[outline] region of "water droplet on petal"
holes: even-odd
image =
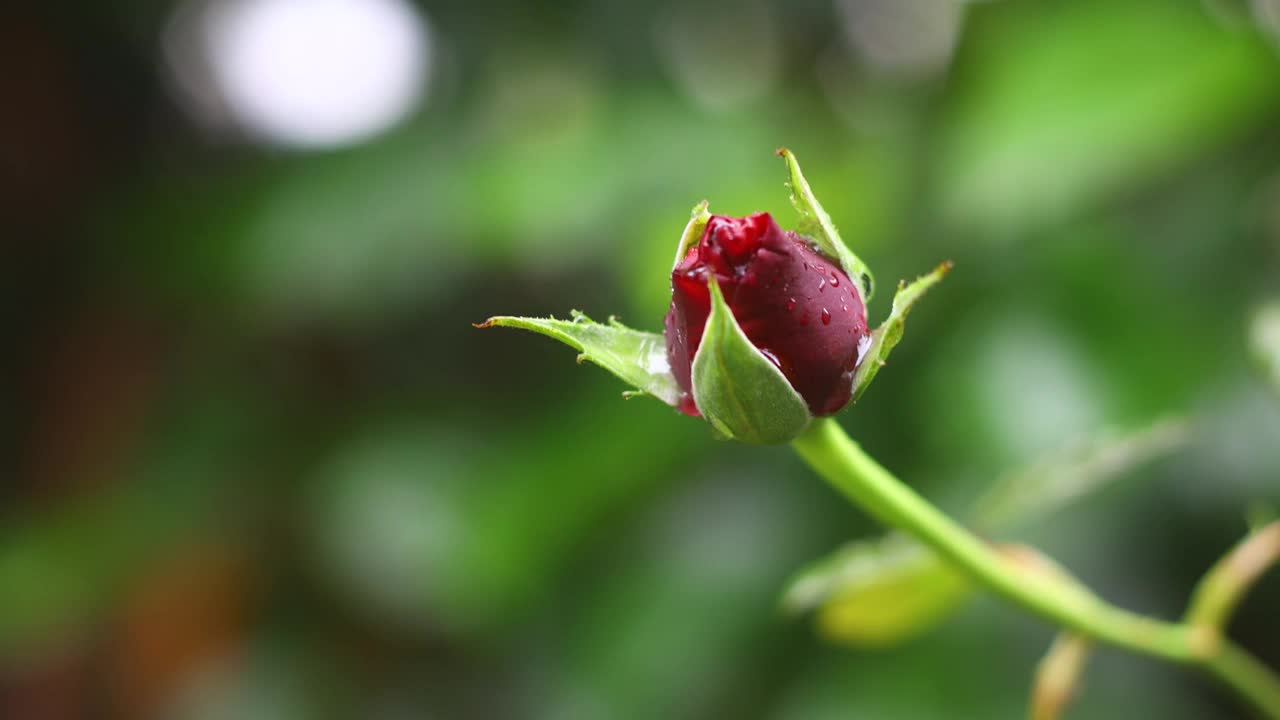
[[[826,279],[821,279],[818,288],[819,292],[823,292],[825,288],[826,284]]]
[[[833,271],[831,274],[831,283],[832,287],[839,287],[839,279],[837,274]]]
[[[821,318],[824,325],[829,325],[831,320],[831,313],[824,307],[821,312]]]
[[[785,307],[788,312],[793,311],[796,306],[797,302],[794,298],[791,298],[786,302]]]
[[[859,339],[857,346],[857,351],[856,364],[861,364],[862,361],[867,351],[870,347],[872,340],[870,335],[865,335]]]

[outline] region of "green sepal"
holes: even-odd
[[[599,324],[577,310],[571,312],[572,320],[502,316],[493,317],[476,326],[483,328],[497,326],[525,329],[560,341],[580,351],[578,362],[590,361],[609,371],[637,390],[623,395],[646,394],[674,407],[679,403],[680,389],[670,370],[664,336],[628,328],[611,316],[607,324]]]
[[[904,330],[906,316],[920,297],[948,273],[952,265],[948,260],[929,273],[918,278],[910,284],[900,283],[894,297],[889,317],[870,336],[870,342],[862,358],[855,376],[852,398],[855,401],[861,396],[885,362],[891,351],[901,340]]]
[[[837,260],[846,275],[854,279],[865,308],[873,295],[875,287],[874,277],[868,267],[843,241],[830,217],[818,201],[804,176],[794,155],[789,149],[783,148],[776,151],[786,162],[789,177],[788,184],[791,191],[791,202],[800,216],[799,233],[813,240],[824,253]]]
[[[679,264],[686,254],[689,248],[700,240],[703,234],[711,216],[708,209],[709,205],[708,200],[703,200],[694,207],[691,213],[691,218],[682,233],[673,263],[673,269]]]
[[[753,444],[773,444],[787,442],[798,436],[808,425],[812,418],[807,405],[778,368],[753,346],[736,321],[713,276],[708,283],[711,295],[711,309],[700,345],[692,363],[692,385],[694,399],[700,412],[719,433],[740,441]]]
[[[789,613],[817,612],[815,622],[821,634],[829,640],[854,646],[883,647],[904,641],[936,626],[971,595],[974,589],[969,580],[936,555],[909,537],[894,533],[876,539],[853,542],[802,570],[789,584],[783,596],[782,608]]]

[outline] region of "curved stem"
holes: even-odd
[[[1269,718],[1280,720],[1280,681],[1250,655],[1226,642],[1202,643],[1189,626],[1154,619],[1111,606],[1086,589],[1042,572],[1029,574],[925,500],[870,457],[831,418],[816,419],[807,431],[791,443],[799,455],[835,488],[883,522],[912,535],[971,577],[997,594],[1050,621],[1083,637],[1176,662],[1203,666]]]
[[[1243,649],[1232,643],[1223,640],[1201,664],[1206,670],[1223,684],[1249,703],[1263,718],[1280,718],[1280,683],[1272,671]]]
[[[1207,572],[1193,593],[1186,620],[1191,625],[1222,631],[1235,608],[1255,582],[1273,565],[1280,563],[1280,521],[1273,521],[1245,538]]]
[[[988,588],[1046,619],[1085,636],[1173,660],[1188,661],[1192,655],[1190,638],[1185,628],[1130,613],[1106,605],[1080,586],[1067,586],[1041,573],[1029,574],[930,504],[867,455],[832,419],[819,420],[792,444],[802,457],[841,492],[865,506],[883,521],[911,534]]]

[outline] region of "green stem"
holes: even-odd
[[[1273,565],[1280,562],[1280,521],[1275,521],[1250,534],[1212,567],[1205,575],[1195,589],[1185,621],[1194,626],[1221,631],[1234,610],[1254,583]]]
[[[817,419],[792,445],[801,457],[835,488],[883,522],[912,535],[972,578],[997,594],[1054,623],[1087,638],[1178,663],[1201,665],[1253,705],[1266,717],[1280,720],[1280,680],[1246,653],[1225,641],[1203,644],[1189,626],[1154,619],[1114,607],[1082,587],[1045,573],[1028,573],[1000,555],[993,547],[972,534],[892,475],[861,449],[833,419]]]
[[[1248,702],[1263,718],[1280,718],[1280,681],[1271,670],[1246,651],[1230,642],[1223,639],[1201,663],[1207,672]]]

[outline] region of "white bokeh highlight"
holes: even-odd
[[[279,145],[308,148],[336,147],[358,143],[385,131],[410,114],[424,95],[429,77],[432,43],[426,19],[404,0],[205,0],[196,11],[180,11],[173,34],[182,42],[167,42],[170,63],[185,95],[207,97],[213,93],[226,119],[252,137]],[[194,79],[207,87],[189,87]],[[210,107],[205,101],[196,110]]]

